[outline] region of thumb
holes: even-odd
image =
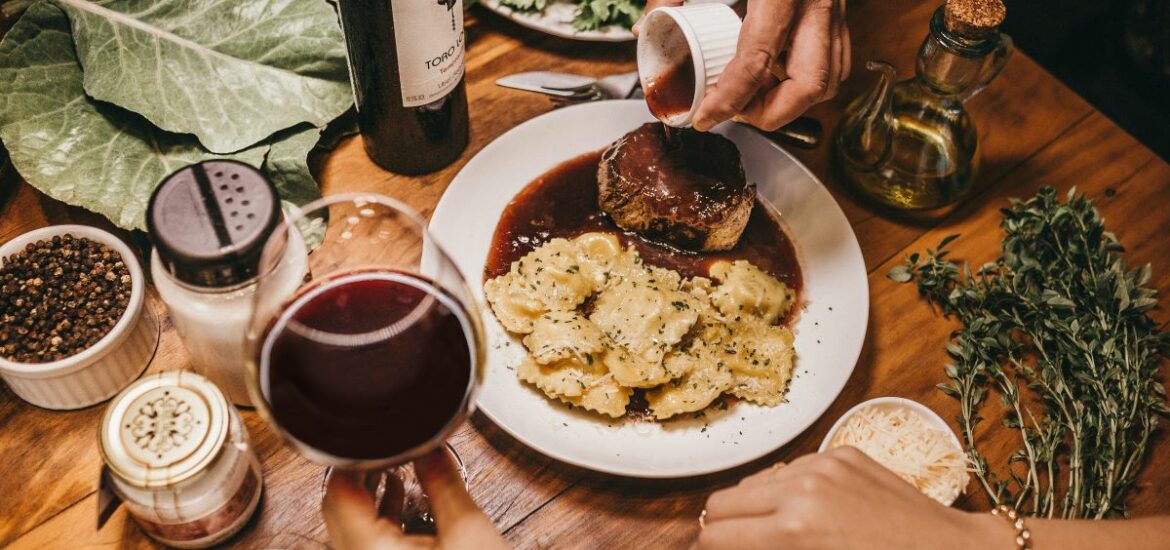
[[[474,502],[467,491],[464,479],[453,459],[445,449],[441,448],[432,452],[415,462],[415,470],[424,491],[428,495],[437,530],[441,538],[448,541],[483,541],[498,538],[495,528]]]
[[[642,15],[636,23],[631,28],[632,33],[636,36],[639,34],[642,22],[645,18],[646,14],[655,9],[661,7],[677,7],[683,5],[684,0],[649,0],[643,11]]]

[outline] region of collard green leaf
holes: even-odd
[[[304,124],[282,132],[274,137],[279,140],[274,142],[269,150],[262,167],[263,171],[273,180],[282,198],[299,206],[306,204],[321,197],[319,188],[312,176],[308,162],[308,154],[317,145],[322,133],[320,129],[308,124]]]
[[[211,158],[233,158],[259,167],[269,147],[266,143],[229,155],[213,155],[204,150],[193,136],[163,132],[140,117],[116,107],[91,100],[82,89],[82,70],[75,55],[67,18],[61,10],[44,0],[33,5],[0,43],[0,136],[9,152],[14,166],[32,185],[53,198],[101,213],[123,228],[143,228],[145,208],[152,190],[165,176],[187,164]]]
[[[323,0],[280,0],[252,3],[224,0],[53,0],[68,14],[79,59],[84,69],[84,88],[90,96],[138,113],[163,130],[194,135],[211,152],[230,153],[249,147],[277,132],[304,122],[321,127],[344,112],[352,103],[343,39],[334,10]]]

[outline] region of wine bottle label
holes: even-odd
[[[464,32],[462,0],[392,0],[391,5],[393,14],[396,45],[404,107],[419,107],[442,99],[456,87],[464,73]]]

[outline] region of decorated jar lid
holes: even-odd
[[[220,390],[206,378],[188,371],[169,371],[146,376],[125,389],[108,406],[102,420],[100,435],[100,452],[109,469],[128,484],[147,489],[171,486],[193,478],[207,469],[220,453],[229,432],[229,405]]]

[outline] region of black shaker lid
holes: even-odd
[[[162,263],[175,278],[190,285],[206,287],[223,287],[239,284],[255,277],[261,253],[267,239],[281,221],[280,203],[275,186],[264,174],[247,164],[226,160],[213,160],[187,166],[168,176],[153,192],[147,211],[147,227]]]

